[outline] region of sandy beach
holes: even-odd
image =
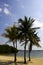
[[[17,57],[17,62],[16,63],[12,62],[14,61],[14,57],[12,56],[8,56],[0,55],[0,65],[43,65],[43,58],[36,58],[30,59],[32,60],[29,62],[27,57],[26,60],[27,58],[27,63],[26,64],[22,63],[24,62],[23,57]]]

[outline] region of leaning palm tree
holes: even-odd
[[[15,25],[14,26],[6,28],[5,31],[6,32],[1,35],[9,39],[6,43],[11,42],[13,42],[13,46],[15,47],[14,43],[17,42],[17,37],[18,32]],[[15,56],[14,62],[16,62],[16,50],[14,54]],[[16,49],[17,47],[17,43],[16,44]]]
[[[20,24],[19,24],[18,29],[19,29],[19,33],[18,34],[19,34],[20,41],[23,42],[24,45],[24,63],[26,63],[26,46],[29,40],[31,43],[32,37],[31,37],[31,32],[32,32],[32,30],[37,29],[37,28],[32,28],[33,23],[35,20],[33,18],[32,19],[29,17],[29,19],[27,19],[27,17],[25,16],[24,20],[21,19],[21,18],[18,20]],[[39,27],[38,28],[39,28]]]

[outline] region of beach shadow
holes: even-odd
[[[27,61],[28,64],[31,63],[33,64],[33,62],[28,60]]]
[[[23,63],[25,62],[21,61],[16,61],[18,62],[10,61],[4,62],[0,62],[0,65],[8,65],[12,64],[16,65],[26,65],[30,63],[34,63],[31,61],[27,60],[26,64]]]
[[[0,65],[8,65],[15,62],[11,61],[7,61],[9,62],[0,62]]]
[[[27,61],[26,64],[22,61],[19,61],[15,63],[18,65],[27,65]]]
[[[0,65],[9,65],[13,63],[15,65],[26,65],[28,63],[24,64],[24,62],[20,61],[22,62],[19,62],[9,61],[7,62],[0,62]]]

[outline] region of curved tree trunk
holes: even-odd
[[[24,63],[26,63],[26,44],[25,42],[24,51]]]
[[[29,50],[29,61],[31,61],[30,54],[32,50],[32,43],[30,43]]]

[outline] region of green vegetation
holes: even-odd
[[[0,45],[0,54],[9,54],[17,52],[16,53],[19,51],[17,49],[11,46],[7,45]]]

